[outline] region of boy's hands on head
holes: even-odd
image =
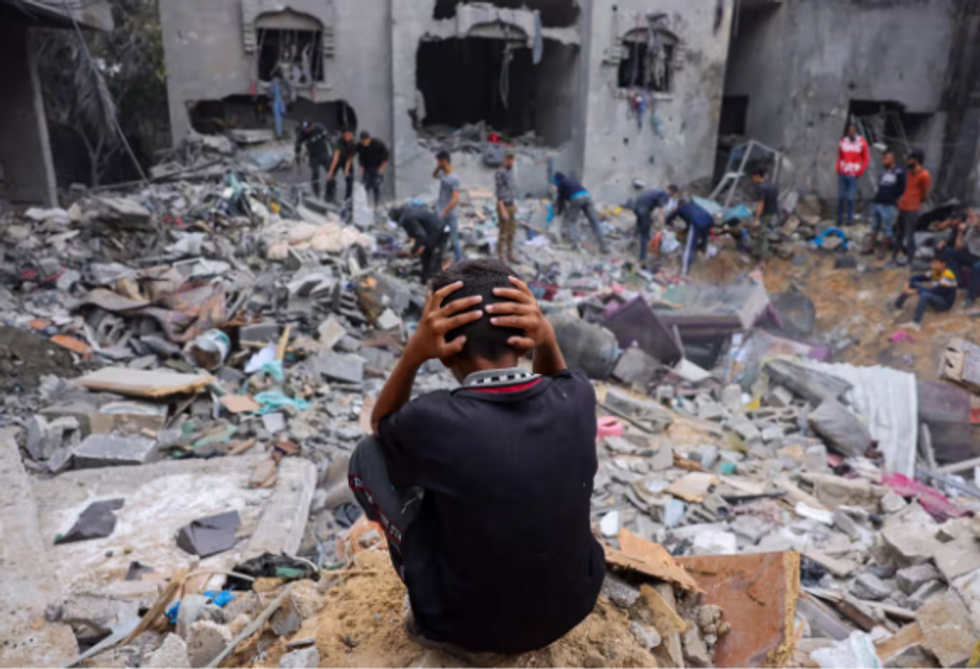
[[[554,342],[555,338],[553,327],[543,314],[536,299],[524,282],[514,277],[508,278],[515,288],[497,288],[493,291],[496,296],[508,300],[488,305],[485,310],[492,315],[491,324],[496,326],[524,330],[525,336],[515,336],[508,339],[508,344],[521,352],[526,352]]]
[[[466,342],[466,336],[458,337],[448,344],[445,340],[445,335],[451,331],[480,319],[483,315],[482,309],[460,313],[480,303],[483,298],[478,295],[453,301],[444,306],[440,306],[448,296],[463,287],[462,281],[448,285],[435,292],[430,292],[427,297],[422,317],[416,331],[407,344],[403,356],[416,365],[420,365],[432,359],[447,359],[461,352]]]

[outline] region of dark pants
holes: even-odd
[[[584,215],[588,221],[602,252],[606,253],[607,249],[596,210],[591,195],[587,194],[572,198],[568,203],[565,218],[565,223],[568,228],[567,232],[574,246],[578,247],[578,220],[580,215]]]
[[[652,220],[653,210],[645,207],[640,207],[635,210],[637,220],[636,229],[638,234],[640,247],[639,252],[639,259],[641,263],[645,261],[647,257],[652,231]]]
[[[689,226],[687,239],[683,258],[682,273],[685,277],[688,275],[698,248],[705,244],[710,234],[710,227]]]
[[[446,236],[444,233],[437,242],[433,244],[427,244],[420,257],[421,265],[421,281],[423,285],[427,285],[431,277],[440,273],[443,256],[445,251],[446,241]]]
[[[370,436],[361,441],[350,458],[349,469],[349,485],[360,505],[369,519],[380,524],[384,530],[387,538],[391,559],[397,573],[404,581],[404,557],[402,544],[405,534],[418,516],[421,504],[421,492],[417,489],[396,489],[392,485],[380,443],[376,437]]]
[[[345,176],[345,190],[344,203],[348,202],[352,199],[353,191],[354,177],[352,173]],[[327,186],[327,192],[326,199],[330,202],[335,202],[336,198],[336,175],[335,178],[328,181]]]
[[[939,252],[939,257],[943,259],[956,276],[959,285],[967,287],[967,299],[972,303],[980,294],[980,256],[976,256],[966,249],[957,250],[947,247]],[[964,280],[963,273],[964,268],[968,268],[970,272],[969,281]]]
[[[897,257],[899,250],[905,253],[910,263],[914,260],[915,252],[915,236],[919,215],[918,211],[899,211],[897,223],[895,230],[894,246],[893,257]]]
[[[939,313],[948,311],[952,308],[953,304],[939,296],[930,288],[924,287],[917,281],[912,279],[912,287],[918,291],[918,300],[914,314],[914,321],[920,325],[928,308]],[[911,296],[904,293],[896,300],[895,307],[902,309],[907,301]]]
[[[377,206],[380,202],[380,190],[383,179],[383,175],[379,173],[379,168],[371,168],[365,167],[363,173],[363,183],[369,195],[373,195],[374,206]]]
[[[322,192],[321,175],[321,168],[325,173],[329,173],[330,165],[330,161],[324,156],[316,156],[310,155],[310,164],[312,172],[312,186],[315,196],[319,198]]]

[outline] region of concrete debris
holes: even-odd
[[[41,564],[59,577],[11,600],[23,610],[13,635],[0,631],[0,664],[66,664],[78,649],[37,650],[46,640],[76,637],[88,647],[154,603],[144,598],[206,553],[208,570],[232,571],[238,560],[297,554],[327,568],[350,563],[351,552],[385,549],[386,531],[365,526],[347,483],[348,459],[359,441],[371,433],[373,404],[418,324],[427,295],[403,234],[359,194],[353,211],[285,186],[260,170],[294,158],[266,129],[229,128],[227,137],[192,136],[193,154],[154,168],[154,181],[105,194],[76,193],[68,210],[0,208],[0,241],[10,269],[0,273],[0,385],[4,390],[0,426],[23,429],[2,446],[5,470],[18,478],[0,524],[26,536],[11,576],[42,583]],[[515,266],[552,322],[568,365],[592,379],[599,402],[591,522],[604,541],[609,571],[601,592],[629,622],[630,637],[663,666],[787,666],[798,630],[812,664],[821,656],[860,658],[873,635],[895,664],[935,656],[945,667],[967,662],[980,616],[980,536],[968,515],[980,511],[969,467],[932,477],[948,460],[920,427],[913,373],[824,362],[856,343],[849,333],[822,332],[815,324],[816,304],[797,290],[770,299],[771,271],[750,272],[727,234],[710,240],[708,255],[722,253],[742,277],[732,285],[705,285],[678,275],[679,240],[662,233],[653,264],[634,262],[633,213],[597,203],[610,254],[567,248],[545,202],[529,198],[518,202],[519,220],[547,230],[534,238],[519,233]],[[216,572],[182,593],[174,635],[142,630],[131,646],[151,650],[143,666],[205,667],[260,618],[282,581],[265,574],[222,609],[198,592],[223,589],[226,577]],[[325,606],[320,586],[308,579],[296,582],[266,624],[287,645],[280,667],[318,666],[318,648],[292,637]],[[460,239],[467,257],[490,257],[500,239],[493,194],[469,188],[460,207]],[[797,211],[772,235],[790,270],[814,261],[805,241],[823,231],[820,217]],[[947,347],[940,378],[980,394],[975,345],[958,340]],[[459,384],[437,360],[418,370],[415,392],[451,391]],[[41,623],[30,656],[3,654]],[[136,561],[155,570],[136,582],[121,578]],[[96,526],[67,530],[91,505]],[[98,606],[78,597],[89,584],[96,590]],[[935,430],[935,443],[970,443]],[[969,426],[969,407],[962,403],[958,426]],[[807,202],[811,195],[794,192],[782,201]],[[582,662],[602,665],[594,652]],[[916,470],[919,456],[932,473]]]

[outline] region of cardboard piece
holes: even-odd
[[[231,511],[193,521],[179,530],[177,538],[177,545],[182,549],[187,552],[204,558],[233,548],[237,542],[237,529],[242,524],[237,511]]]
[[[677,564],[689,571],[704,592],[700,603],[718,605],[724,610],[723,620],[731,624],[731,632],[720,639],[715,648],[715,667],[755,667],[786,666],[793,653],[795,611],[800,592],[800,554],[793,552],[715,556],[693,556],[676,558]]]
[[[259,411],[262,406],[251,397],[246,395],[226,395],[221,398],[221,403],[227,411],[233,414],[246,413],[250,413]]]
[[[604,546],[606,561],[609,565],[639,572],[677,585],[687,590],[700,590],[694,578],[678,565],[674,558],[662,546],[636,536],[624,528],[619,531],[618,538],[621,550],[617,550],[608,546]]]
[[[214,380],[209,374],[183,374],[152,370],[136,370],[127,368],[107,367],[74,380],[79,385],[90,390],[110,392],[139,397],[165,397],[177,394],[198,393]]]

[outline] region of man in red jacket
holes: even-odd
[[[857,185],[859,177],[863,175],[870,162],[870,155],[867,143],[857,132],[857,127],[853,124],[849,124],[846,135],[839,142],[839,153],[836,169],[839,176],[838,223],[839,228],[844,225],[844,215],[845,201],[847,205],[847,218],[846,225],[852,225],[854,208],[857,192]]]

